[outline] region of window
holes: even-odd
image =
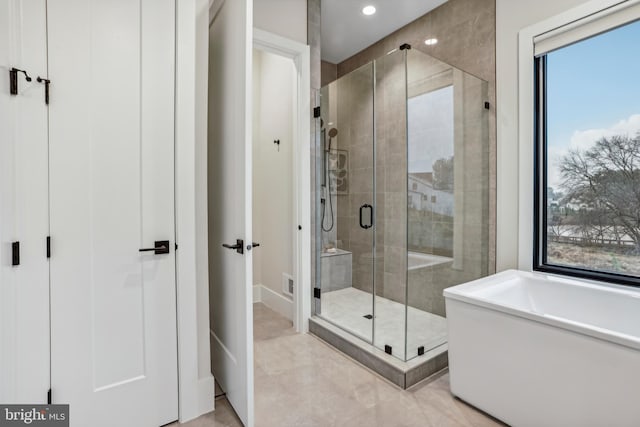
[[[536,47],[536,128],[535,228],[534,269],[606,281],[640,286],[640,57],[636,54],[640,41],[640,21],[627,22],[591,37],[573,40],[561,46],[548,40]],[[567,31],[562,36],[567,41]]]

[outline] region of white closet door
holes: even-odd
[[[158,426],[178,419],[177,382],[176,304],[174,240],[174,73],[175,5],[172,0],[56,0],[48,2],[48,51],[51,82],[50,127],[51,225],[52,247],[51,270],[52,381],[53,403],[70,403],[71,426]],[[139,248],[153,248],[155,241],[169,241],[169,253],[139,252]]]
[[[49,267],[46,255],[46,237],[48,233],[47,111],[44,95],[44,85],[36,81],[38,76],[47,77],[46,46],[46,0],[0,0],[0,403],[46,403],[49,386]],[[10,95],[9,70],[13,67],[27,71],[32,80],[28,82],[22,72],[17,75],[19,95]],[[20,242],[20,265],[12,266],[12,242]]]

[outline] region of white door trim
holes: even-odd
[[[175,141],[176,241],[180,248],[176,252],[177,316],[179,395],[179,422],[184,423],[214,409],[214,380],[210,367],[208,262],[207,175],[206,165],[207,151],[208,36],[209,32],[209,0],[176,0],[176,82]]]
[[[208,260],[207,241],[207,175],[206,171],[208,67],[209,0],[176,0],[176,119],[176,241],[179,245],[176,258],[178,359],[179,385],[179,420],[184,423],[214,409],[214,379],[210,372],[208,273],[206,263],[202,269],[201,260]],[[298,142],[295,146],[296,218],[303,231],[297,233],[295,249],[298,256],[294,272],[298,291],[294,296],[294,323],[298,332],[307,332],[310,313],[311,290],[310,275],[311,262],[310,185],[310,50],[306,45],[256,29],[254,33],[255,47],[294,59],[298,76],[298,103],[295,133]],[[215,1],[213,8],[222,2]]]
[[[308,321],[311,309],[311,284],[310,280],[311,246],[310,239],[311,235],[310,222],[311,215],[310,202],[310,124],[311,98],[310,79],[310,50],[309,46],[254,27],[253,36],[253,42],[254,48],[280,56],[292,59],[295,65],[296,73],[295,95],[297,99],[293,119],[295,143],[293,145],[293,156],[294,160],[293,175],[294,190],[293,201],[293,216],[295,226],[300,226],[294,236],[293,247],[293,263],[294,269],[293,273],[295,286],[294,293],[294,310],[293,323],[297,332],[304,333],[308,331]]]

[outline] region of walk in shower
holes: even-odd
[[[343,76],[321,89],[321,155],[317,156],[317,205],[320,210],[317,231],[315,308],[317,316],[402,361],[408,361],[447,343],[443,289],[487,275],[489,267],[489,135],[488,86],[486,82],[408,46],[404,46]]]

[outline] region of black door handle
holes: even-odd
[[[231,245],[225,244],[222,245],[224,248],[236,250],[237,253],[242,254],[244,253],[244,241],[241,239],[237,239],[235,245]]]
[[[359,219],[360,227],[364,229],[367,229],[372,228],[373,224],[373,208],[370,204],[365,204],[360,207],[359,212]],[[370,213],[369,218],[369,224],[364,224],[363,217],[363,213],[364,209],[369,209]]]
[[[260,246],[260,243],[252,242],[252,244],[246,246],[247,251],[251,251],[252,249]]]
[[[165,241],[155,241],[154,243],[154,247],[152,248],[145,248],[139,249],[139,252],[149,252],[153,251],[156,254],[168,254],[169,252],[169,241],[167,240]]]

